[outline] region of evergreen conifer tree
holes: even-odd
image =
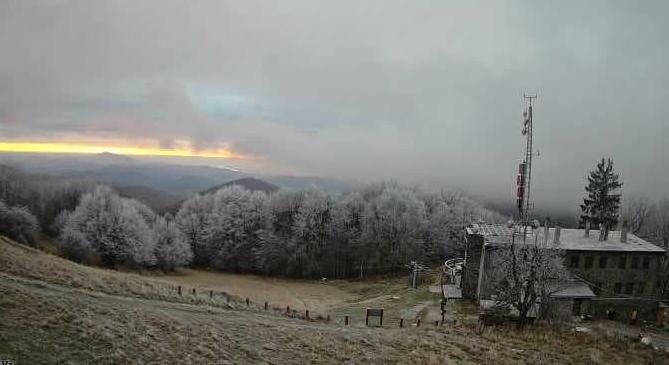
[[[587,195],[584,199],[581,208],[581,216],[579,225],[584,228],[586,221],[589,221],[593,228],[597,228],[601,223],[608,231],[616,226],[618,221],[619,209],[621,195],[619,191],[623,184],[619,180],[619,175],[614,173],[612,160],[603,158],[597,164],[596,169],[590,172],[588,179],[588,184],[585,188]]]

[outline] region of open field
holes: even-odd
[[[467,325],[436,327],[428,325],[400,329],[393,325],[382,328],[367,328],[358,321],[350,326],[291,318],[254,308],[248,309],[204,296],[197,298],[177,297],[170,290],[169,277],[158,278],[86,267],[0,239],[0,352],[18,359],[17,364],[88,363],[115,364],[135,363],[236,364],[301,364],[305,363],[364,364],[370,363],[483,364],[667,364],[669,359],[665,352],[652,350],[637,343],[608,338],[603,330],[575,336],[567,330],[538,327],[518,332],[512,328],[488,328],[479,333]],[[298,287],[317,286],[317,297],[345,293],[347,300],[336,303],[326,297],[326,306],[334,313],[369,303],[386,303],[392,313],[430,299],[420,290],[410,294],[397,279],[376,280],[367,286],[364,282],[320,284],[297,282]],[[400,295],[400,300],[384,297],[386,291]],[[257,277],[249,277],[241,280],[267,280]],[[278,280],[280,287],[288,284]]]
[[[284,307],[289,306],[294,309],[301,311],[309,309],[315,312],[324,313],[331,309],[344,305],[347,301],[353,301],[358,297],[350,292],[341,289],[331,283],[323,284],[313,281],[286,280],[275,278],[270,278],[253,275],[244,275],[185,269],[181,269],[178,273],[159,277],[160,280],[189,287],[197,287],[220,292],[226,292],[241,298],[249,298],[252,302],[261,303],[267,301],[273,305]]]

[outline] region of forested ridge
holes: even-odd
[[[38,233],[54,238],[61,254],[73,260],[110,267],[119,266],[157,268],[168,270],[187,265],[237,272],[248,272],[304,278],[325,277],[342,278],[404,271],[407,263],[413,260],[430,263],[461,253],[463,228],[474,220],[501,221],[502,217],[458,192],[427,192],[393,182],[377,183],[347,194],[332,195],[314,188],[305,190],[281,190],[271,193],[249,191],[239,186],[229,186],[208,194],[196,195],[184,202],[176,215],[160,215],[136,200],[121,197],[111,188],[81,181],[63,182],[44,176],[33,176],[9,167],[3,167],[0,177],[0,214],[4,214],[2,221],[21,222],[10,226],[0,225],[2,233],[28,244],[35,244]]]

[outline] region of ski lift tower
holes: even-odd
[[[524,238],[527,234],[527,228],[530,224],[530,211],[533,206],[530,200],[530,189],[532,166],[532,160],[534,155],[533,148],[533,111],[532,106],[533,100],[537,98],[537,95],[530,95],[524,94],[524,99],[527,103],[527,108],[523,114],[524,119],[523,122],[522,134],[525,138],[525,149],[524,158],[519,165],[517,180],[517,197],[518,220],[521,224]]]

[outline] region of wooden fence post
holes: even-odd
[[[309,316],[309,310],[307,310],[309,309],[305,310],[305,319],[309,320],[310,319]]]
[[[268,310],[268,303],[269,302],[265,301],[264,306],[264,310]]]
[[[435,320],[434,323],[435,326],[439,326],[439,320]]]
[[[210,297],[209,295],[210,299],[213,298],[213,290],[210,290]]]
[[[194,287],[192,290],[192,295],[195,296],[196,296],[196,290]]]
[[[347,315],[345,315],[345,326],[348,326],[349,324],[349,316]]]
[[[420,327],[421,321],[419,318],[416,323],[416,326],[419,327]]]
[[[246,306],[249,306],[250,305],[250,301],[248,297],[246,299]]]
[[[366,313],[365,323],[368,327],[369,323],[369,317],[379,317],[379,326],[382,327],[383,325],[383,309],[381,308],[366,308],[365,314]]]
[[[290,312],[290,308],[287,304],[286,309],[286,314],[289,314]]]
[[[182,288],[180,284],[178,287],[178,295],[181,296],[182,296]]]
[[[399,327],[402,328],[403,328],[403,324],[404,320],[403,318],[400,318]]]

